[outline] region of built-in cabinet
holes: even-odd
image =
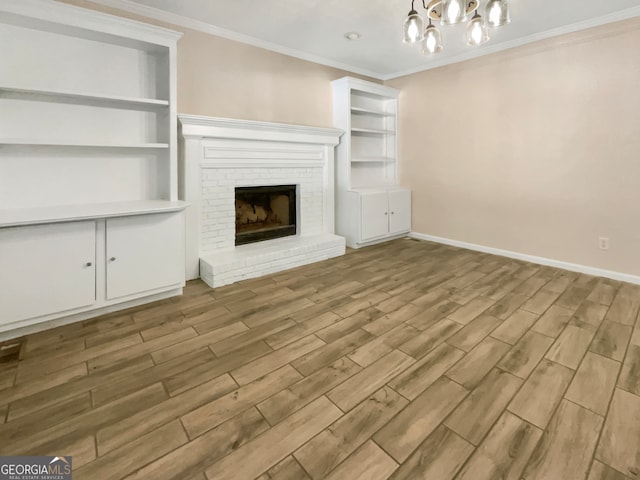
[[[174,210],[167,209],[166,213],[147,214],[80,221],[64,221],[50,224],[0,228],[0,263],[4,271],[0,277],[0,331],[9,328],[116,305],[121,302],[181,288],[184,284],[184,217],[181,206]]]
[[[346,237],[348,246],[356,248],[396,237],[410,232],[411,204],[410,191],[399,187],[397,183],[398,164],[397,145],[398,103],[398,91],[389,87],[349,77],[345,77],[332,82],[334,105],[334,125],[346,132],[337,148],[336,185],[336,233]]]
[[[92,305],[96,302],[96,226],[94,220],[81,222],[0,229],[0,262],[3,272],[0,276],[0,324],[8,324],[53,313],[71,310]]]
[[[383,190],[360,191],[356,194],[360,200],[360,240],[369,241],[405,233],[410,230],[410,191],[403,189],[387,189]]]
[[[114,305],[162,288],[175,294],[184,282],[184,247],[177,241],[185,236],[181,211],[187,205],[178,199],[176,104],[176,43],[181,33],[49,0],[0,0],[0,188],[0,287],[13,295],[0,299],[0,331],[58,316],[58,312],[88,311]],[[163,277],[154,265],[168,260],[172,270]],[[167,216],[163,226],[149,227],[163,215]],[[176,275],[177,264],[182,266],[182,275]],[[105,255],[118,259],[109,263]]]
[[[173,285],[184,279],[184,220],[183,215],[163,214],[107,219],[106,224],[106,298],[110,300],[128,296]]]

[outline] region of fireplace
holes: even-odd
[[[297,235],[296,208],[296,185],[280,185],[276,186],[235,187],[235,214],[236,218],[235,225],[236,230],[235,239],[235,245],[240,245],[293,235]]]
[[[334,235],[335,193],[334,148],[339,142],[342,130],[241,120],[179,115],[182,136],[181,163],[185,180],[184,190],[185,200],[194,206],[187,210],[187,279],[200,277],[210,287],[215,288],[251,278],[256,278],[345,254],[345,238]],[[280,185],[295,186],[295,201],[289,200],[291,208],[289,219],[295,222],[295,230],[289,227],[292,235],[265,242],[257,242],[236,246],[235,188],[258,185]],[[256,206],[259,202],[246,202]]]

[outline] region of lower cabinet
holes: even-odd
[[[96,221],[83,221],[79,222],[7,228],[0,229],[0,318],[0,324],[6,324],[54,313],[64,312],[92,305],[96,302]]]
[[[141,217],[131,217],[106,219],[106,299],[115,299],[176,284],[183,281],[185,256],[184,245],[184,216],[172,213],[148,215]]]
[[[410,232],[411,226],[411,192],[408,190],[393,190],[388,192],[389,206],[389,234],[391,235]]]
[[[109,307],[163,292],[171,292],[185,285],[184,212],[146,214],[39,225],[0,228],[0,332],[46,321]]]
[[[372,193],[361,194],[360,201],[361,239],[364,240],[373,239],[387,235],[389,231],[389,215],[388,196],[387,192],[376,192]]]
[[[360,193],[360,241],[364,242],[409,232],[411,225],[411,204],[410,191],[402,189],[369,191]]]

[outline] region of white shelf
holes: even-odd
[[[188,206],[187,202],[179,201],[153,200],[141,200],[137,201],[75,205],[49,207],[0,210],[0,228],[74,221],[92,219],[172,212],[182,210]]]
[[[379,111],[377,110],[367,109],[363,108],[351,107],[351,112],[354,114],[358,114],[378,116],[385,117],[391,117],[395,116],[395,113]]]
[[[58,90],[52,90],[21,88],[4,86],[0,86],[0,98],[5,98],[66,103],[116,108],[145,109],[155,109],[169,106],[169,102],[165,100],[146,98],[137,98],[109,95],[104,95],[87,92],[78,92]]]
[[[121,149],[168,149],[170,144],[164,143],[137,143],[133,144],[121,143],[99,143],[72,141],[45,140],[33,139],[0,139],[0,146],[22,146],[45,147],[65,147],[88,148],[93,148],[106,149],[110,148]]]
[[[352,158],[351,161],[353,163],[382,163],[395,162],[395,159],[390,157],[361,157],[357,158]]]
[[[364,134],[385,135],[391,135],[395,134],[395,131],[389,130],[370,129],[364,128],[351,128],[351,132],[357,134]]]

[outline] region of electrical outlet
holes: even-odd
[[[605,237],[600,237],[599,240],[599,248],[602,250],[608,250],[609,248],[609,238]]]

